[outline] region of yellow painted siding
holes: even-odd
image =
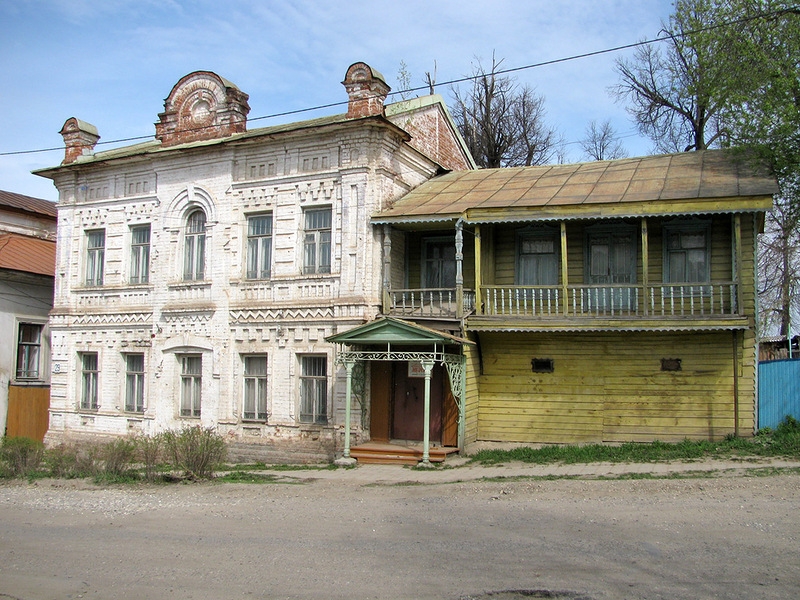
[[[579,334],[480,334],[484,373],[479,378],[478,439],[533,443],[558,443],[701,439],[718,439],[734,431],[733,332],[666,333],[628,332]],[[746,382],[747,375],[740,365],[739,398],[740,429],[752,423],[754,397]],[[554,373],[532,373],[531,358],[554,359]],[[671,372],[661,370],[661,358],[681,358],[682,371]]]
[[[465,419],[464,444],[468,444],[474,442],[478,439],[478,423],[479,399],[478,378],[480,371],[480,358],[477,345],[464,345],[464,353],[466,357]],[[474,336],[470,338],[474,340]]]

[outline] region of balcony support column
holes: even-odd
[[[456,276],[455,280],[456,286],[456,309],[458,318],[462,318],[464,314],[463,287],[463,222],[460,218],[455,225],[455,246]]]
[[[561,261],[561,278],[562,300],[563,316],[568,316],[569,305],[568,290],[568,284],[569,282],[568,269],[567,239],[566,222],[561,220],[560,225]]]
[[[391,281],[391,241],[392,229],[390,224],[384,224],[383,229],[383,275],[382,294],[383,314],[389,314],[391,307],[390,291]]]
[[[482,250],[481,247],[481,234],[480,225],[475,225],[474,233],[475,245],[475,252],[474,267],[476,299],[475,300],[475,310],[476,314],[483,314],[482,288],[481,265]]]
[[[642,276],[643,294],[644,314],[649,315],[649,299],[650,295],[649,282],[649,245],[648,226],[646,218],[642,218],[641,223],[642,264]]]
[[[732,276],[735,287],[735,299],[736,305],[731,312],[738,315],[742,309],[742,233],[741,214],[738,213],[734,215],[733,225],[734,255],[734,264]]]

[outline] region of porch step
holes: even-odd
[[[417,465],[422,459],[422,446],[408,446],[386,443],[369,442],[351,448],[350,456],[362,464],[392,464]],[[457,448],[441,447],[436,446],[429,449],[429,461],[439,463],[444,462],[447,454],[457,452]]]

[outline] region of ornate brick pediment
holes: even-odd
[[[160,121],[156,125],[156,136],[164,146],[169,146],[189,142],[221,138],[246,131],[246,121],[250,108],[248,104],[248,95],[241,91],[232,83],[209,71],[197,71],[183,77],[173,88],[165,102],[165,111],[159,114]]]

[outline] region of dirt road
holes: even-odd
[[[0,484],[0,599],[131,598],[139,599],[316,598],[479,598],[488,593],[511,590],[562,592],[546,597],[599,599],[610,598],[800,598],[800,474],[643,480],[577,480],[441,483],[426,485],[370,485],[346,479],[258,485],[205,483],[184,485],[98,488],[85,482],[47,481],[32,485],[20,482]],[[526,597],[522,592],[492,596],[495,600]]]

